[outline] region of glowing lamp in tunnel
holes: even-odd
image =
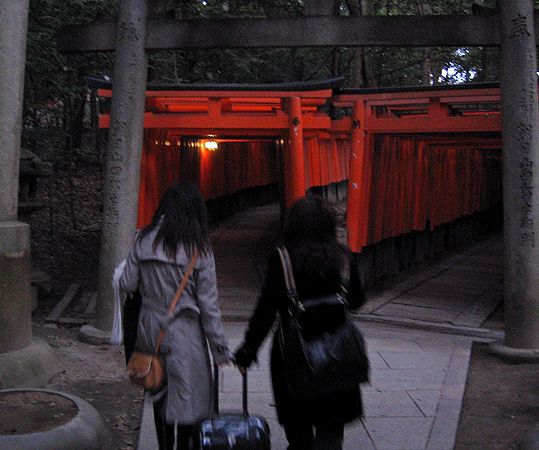
[[[211,151],[214,151],[218,149],[218,144],[216,141],[210,140],[204,142],[204,148]]]

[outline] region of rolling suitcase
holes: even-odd
[[[219,397],[218,368],[215,367],[215,378],[213,394],[214,398],[214,412],[212,416],[203,420],[194,429],[192,446],[193,450],[271,450],[270,430],[267,422],[263,417],[248,414],[247,372],[242,375],[242,412],[219,412]]]

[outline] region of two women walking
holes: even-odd
[[[137,233],[120,282],[121,288],[128,292],[139,290],[142,300],[136,345],[137,350],[152,352],[159,329],[166,328],[165,338],[159,350],[167,371],[167,387],[153,406],[160,449],[173,448],[176,434],[178,450],[188,449],[193,426],[201,419],[210,415],[212,377],[210,352],[215,365],[233,361],[224,334],[218,301],[214,257],[209,241],[206,207],[197,188],[187,183],[174,184],[165,194],[154,216],[152,223]],[[336,236],[336,219],[331,204],[320,197],[308,196],[298,201],[287,214],[282,242],[288,251],[295,277],[298,297],[308,299],[338,292],[342,289],[343,268],[348,268],[346,302],[351,309],[362,306],[364,295],[359,279],[357,267],[348,249],[338,243]],[[286,367],[281,349],[274,336],[271,354],[271,377],[278,418],[285,431],[290,450],[338,450],[342,448],[344,424],[362,415],[362,406],[359,384],[329,395],[299,396],[291,390],[286,378]],[[249,322],[243,344],[236,350],[233,360],[240,370],[246,370],[256,359],[258,350],[278,317],[286,319],[290,301],[278,252],[274,251],[270,256],[267,273],[256,308]],[[194,252],[199,254],[193,274],[172,318],[166,320],[166,310]],[[317,317],[314,332],[323,334],[339,325],[331,317]]]

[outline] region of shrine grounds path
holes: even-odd
[[[490,319],[491,329],[481,327],[497,310],[502,301],[502,242],[500,236],[490,236],[435,263],[419,266],[389,283],[369,292],[368,302],[354,318],[366,338],[372,369],[370,383],[363,386],[365,417],[347,427],[345,434],[345,449],[434,449],[470,448],[477,449],[514,448],[524,432],[539,420],[538,414],[539,371],[531,365],[526,366],[528,387],[508,386],[506,382],[519,366],[507,365],[494,359],[487,352],[487,344],[503,338],[503,323],[497,318]],[[212,236],[217,265],[221,307],[231,348],[236,348],[241,342],[247,320],[255,304],[264,271],[264,259],[272,245],[279,226],[278,205],[268,205],[237,214],[214,230]],[[271,426],[273,449],[286,450],[285,436],[275,417],[268,366],[270,339],[267,339],[259,356],[260,364],[249,371],[249,411],[266,417]],[[485,410],[480,397],[489,402],[504,389],[521,389],[515,395],[529,397],[531,406],[535,402],[535,417],[521,417],[518,406],[501,403],[501,419],[487,416],[493,413]],[[241,397],[241,377],[232,366],[220,371],[220,404],[224,410],[239,409]],[[471,359],[473,351],[481,354],[485,366],[493,376],[477,382],[480,393],[470,392],[470,400],[464,401]],[[144,442],[152,436],[150,420],[143,420],[138,448],[155,448]],[[459,429],[466,430],[467,436],[459,436]],[[482,411],[486,416],[476,420]],[[460,424],[464,404],[465,414]],[[471,369],[477,370],[475,362]],[[501,366],[504,370],[496,373]]]
[[[493,235],[456,250],[442,259],[424,263],[367,291],[369,301],[354,317],[366,339],[372,367],[370,383],[363,386],[365,417],[347,427],[345,434],[345,450],[372,449],[515,449],[539,421],[539,370],[532,364],[510,365],[489,354],[488,344],[503,338],[502,289],[502,241],[500,235]],[[91,403],[101,414],[109,430],[106,449],[157,449],[149,405],[144,405],[142,394],[127,383],[123,352],[109,345],[93,346],[77,341],[77,328],[64,325],[47,324],[38,313],[34,318],[34,334],[51,344],[58,356],[58,373],[45,387],[74,394]],[[232,350],[240,343],[249,317],[256,302],[265,268],[265,260],[279,229],[278,205],[269,205],[242,212],[214,227],[211,235],[216,256],[221,306],[227,335]],[[286,450],[286,442],[281,428],[276,420],[271,391],[268,363],[269,338],[261,350],[259,364],[249,371],[249,411],[267,418],[271,428],[273,450]],[[232,366],[222,370],[219,382],[222,408],[239,410],[241,403],[241,377]],[[533,448],[539,448],[536,434]]]

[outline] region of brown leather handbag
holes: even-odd
[[[138,351],[134,351],[129,360],[127,366],[128,375],[132,383],[145,389],[152,392],[157,392],[163,388],[166,380],[166,373],[163,362],[159,355],[159,350],[165,335],[165,330],[161,328],[157,338],[155,350],[152,354]],[[189,278],[194,269],[198,253],[196,250],[193,255],[172,301],[167,311],[167,318],[171,318],[186,286]]]

